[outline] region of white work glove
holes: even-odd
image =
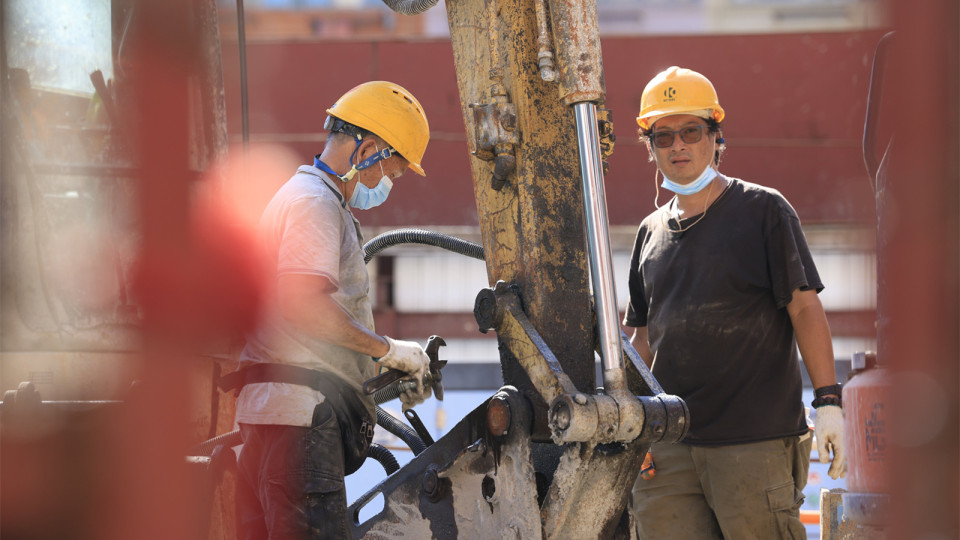
[[[814,432],[817,442],[818,455],[821,463],[830,462],[830,453],[832,449],[833,457],[828,473],[831,478],[836,479],[844,477],[846,472],[846,467],[844,449],[842,408],[834,405],[824,405],[817,408],[814,423]]]
[[[420,345],[415,342],[410,341],[394,340],[384,335],[390,347],[386,355],[380,358],[378,363],[385,367],[399,370],[407,373],[416,383],[415,387],[400,393],[400,399],[403,405],[403,410],[411,408],[423,402],[432,395],[431,387],[424,384],[424,380],[429,371],[429,358]]]

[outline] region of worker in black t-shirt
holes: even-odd
[[[721,174],[717,169],[724,146],[721,128],[724,114],[711,81],[694,71],[673,66],[652,79],[643,92],[639,117],[640,135],[664,180],[660,186],[676,194],[641,222],[629,268],[629,302],[624,324],[637,329],[630,340],[666,391],[685,400],[691,419],[688,435],[679,443],[653,445],[633,492],[633,506],[640,538],[806,538],[799,517],[812,443],[803,404],[798,348],[815,389],[815,433],[822,462],[832,459],[829,475],[837,479],[845,474],[842,415],[829,326],[817,294],[823,287],[794,209],[778,191]]]

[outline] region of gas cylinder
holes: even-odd
[[[858,523],[880,525],[885,522],[890,490],[888,471],[890,451],[888,447],[889,413],[889,397],[892,384],[890,371],[877,363],[875,352],[858,352],[853,355],[850,377],[842,392],[844,415],[844,437],[848,467],[846,479],[847,493],[842,494],[846,513]]]

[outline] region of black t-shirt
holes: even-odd
[[[775,190],[733,178],[730,184],[698,223],[680,233],[668,231],[678,229],[676,221],[669,218],[669,203],[644,219],[638,232],[629,270],[630,299],[624,324],[634,327],[647,327],[650,347],[654,354],[653,373],[666,392],[682,397],[691,411],[690,429],[684,443],[707,445],[741,443],[803,434],[807,429],[801,395],[801,379],[795,335],[786,307],[794,290],[823,289],[794,208]],[[681,222],[685,228],[701,216],[692,216]]]

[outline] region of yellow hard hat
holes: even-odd
[[[648,130],[660,117],[676,114],[692,114],[706,118],[712,118],[718,122],[722,121],[725,115],[724,111],[719,104],[717,94],[711,82],[701,74],[693,70],[672,66],[654,77],[645,87],[641,100],[641,109],[636,120],[642,129]]]
[[[330,115],[375,134],[380,137],[389,144],[410,163],[410,168],[420,175],[425,175],[421,162],[430,136],[428,122],[422,107],[412,94],[399,85],[385,81],[371,81],[357,86],[345,93],[326,112]]]

